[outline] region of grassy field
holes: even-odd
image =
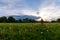
[[[60,23],[43,23],[45,24],[37,23],[0,23],[0,40],[60,40]]]

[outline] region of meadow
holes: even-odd
[[[60,40],[60,23],[43,23],[45,24],[37,23],[0,23],[0,40]]]

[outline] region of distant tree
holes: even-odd
[[[30,19],[28,20],[32,23],[36,22],[36,20]]]
[[[59,19],[58,17],[57,22],[60,22],[60,18]]]
[[[43,25],[44,21],[41,17],[41,22]]]
[[[25,23],[30,21],[28,20],[30,19],[26,18],[22,20],[24,21],[22,22],[26,22]]]
[[[4,22],[3,23],[7,22],[7,17],[3,16],[4,17],[0,17],[0,22]]]
[[[22,21],[23,20],[19,19],[18,22],[22,23]]]
[[[57,21],[53,20],[50,22],[54,23]]]
[[[12,23],[11,22],[13,23],[14,22],[17,21],[11,16],[8,17],[8,22]]]
[[[32,22],[30,23],[35,22],[35,20],[27,18],[22,20],[24,21],[23,22],[27,23],[25,22],[29,23]]]
[[[50,23],[50,21],[44,21],[44,23]]]

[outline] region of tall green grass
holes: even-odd
[[[60,40],[60,24],[58,23],[43,23],[45,24],[37,23],[0,23],[0,40]]]

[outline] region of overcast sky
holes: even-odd
[[[53,18],[59,18],[60,16],[60,0],[0,0],[0,16],[4,16],[15,15],[29,15],[39,16],[43,18],[45,20],[49,19],[50,20]],[[38,15],[37,14],[37,10],[40,14]]]

